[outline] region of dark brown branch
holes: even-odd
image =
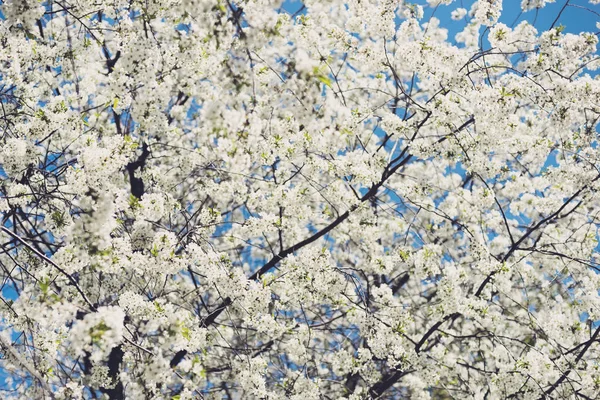
[[[573,369],[578,362],[582,359],[586,352],[587,352],[598,336],[600,332],[600,325],[595,331],[592,337],[578,355],[575,360],[571,367],[561,375],[557,381],[547,390],[544,393],[538,400],[544,400],[548,396],[566,379]]]

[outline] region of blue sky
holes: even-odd
[[[544,8],[521,13],[521,0],[503,0],[503,11],[499,22],[503,23],[510,26],[516,21],[515,25],[522,21],[526,20],[532,24],[540,31],[548,30],[567,2],[567,0],[557,0],[553,3],[547,4]],[[578,7],[585,7],[600,14],[600,5],[591,5],[588,0],[569,0],[569,6],[565,7],[556,26],[561,23],[565,28],[564,32],[578,33],[583,31],[592,32],[599,32],[595,25],[600,20],[600,16]],[[456,0],[451,6],[439,6],[434,15],[441,21],[440,25],[450,30],[449,38],[452,38],[458,31],[462,30],[465,25],[465,21],[454,21],[450,19],[450,12],[458,7],[462,7],[469,10],[474,1],[472,0]],[[433,13],[433,8],[426,8],[425,13],[425,20]],[[425,5],[428,3],[424,0],[416,0],[415,3]]]
[[[549,29],[557,16],[568,0],[558,0],[553,3],[547,4],[544,8],[521,13],[521,0],[504,0],[502,16],[500,22],[510,26],[516,21],[515,25],[524,20],[529,21],[540,31]],[[557,24],[562,23],[565,27],[565,32],[578,33],[584,31],[597,33],[599,29],[595,27],[596,22],[600,21],[600,5],[591,5],[588,0],[569,0],[569,6],[565,7]],[[449,30],[449,38],[453,39],[455,34],[462,30],[467,22],[463,21],[453,21],[450,16],[451,11],[459,7],[470,9],[475,0],[456,0],[449,6],[442,5],[435,9],[435,17],[441,20],[441,26]],[[285,0],[283,6],[285,10],[292,13],[299,9],[302,3],[297,0]],[[425,13],[424,22],[434,13],[434,8],[429,7],[426,0],[413,0],[405,2],[424,5]],[[599,14],[595,14],[580,7],[585,7]]]

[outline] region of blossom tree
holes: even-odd
[[[286,399],[597,399],[600,395],[600,267],[597,230],[600,223],[600,151],[597,126],[600,115],[598,32],[566,33],[560,18],[571,7],[600,20],[599,0],[565,1],[551,27],[522,22],[503,24],[501,0],[404,2],[399,0],[310,0],[282,5],[282,0],[4,0],[0,9],[0,277],[0,370],[2,399]],[[430,11],[449,8],[459,32],[454,37]],[[506,1],[526,14],[539,12],[550,0]]]

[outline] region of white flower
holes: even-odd
[[[92,353],[91,357],[93,361],[98,362],[102,359],[108,356],[112,349],[123,341],[123,336],[124,328],[123,323],[125,315],[121,308],[112,306],[106,307],[99,307],[97,311],[88,313],[81,321],[75,322],[69,336],[71,346],[71,351],[78,355],[82,354],[84,350]]]
[[[464,8],[457,8],[451,12],[451,17],[452,19],[457,21],[462,19],[466,16],[467,12],[468,11]]]
[[[544,7],[546,4],[555,2],[555,0],[522,0],[521,5],[521,9],[524,11],[528,11],[535,8],[539,9]]]
[[[473,11],[474,18],[477,22],[483,25],[491,26],[495,24],[498,20],[500,16],[502,9],[502,0],[479,0],[473,4],[472,13]]]
[[[28,165],[32,163],[35,164],[33,161],[31,148],[26,140],[15,138],[8,138],[0,151],[0,162],[4,170],[9,176],[13,176],[19,179],[25,171]]]

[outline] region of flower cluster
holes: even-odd
[[[600,284],[598,245],[600,172],[600,94],[598,34],[561,26],[565,14],[599,15],[598,1],[562,2],[551,28],[535,20],[536,13],[553,13],[553,1],[449,0],[305,0],[301,2],[270,0],[41,1],[5,0],[0,9],[0,298],[3,398],[114,399],[281,398],[412,399],[599,398],[600,394],[599,346]],[[522,14],[515,22],[506,19],[512,6]]]

